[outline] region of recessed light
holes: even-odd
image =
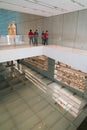
[[[86,6],[81,3],[75,0],[71,0],[71,2],[76,4],[82,7],[84,7]]]
[[[32,0],[37,3],[38,3],[38,0]]]

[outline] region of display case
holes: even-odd
[[[71,87],[80,91],[80,92],[84,92],[85,90],[85,88],[87,80],[87,73],[85,73],[79,70],[77,70],[68,65],[58,61],[56,62],[55,62],[54,77],[55,79]]]
[[[45,70],[47,71],[48,69],[48,57],[47,57],[43,55],[39,56],[37,56],[29,58],[24,59],[24,61],[40,69]]]

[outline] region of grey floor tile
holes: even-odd
[[[17,90],[24,89],[24,83],[21,82],[20,84],[16,84],[13,86],[14,90],[19,91]]]
[[[66,128],[68,128],[70,123],[67,119],[63,117],[62,119],[61,119],[57,122],[56,123],[50,130],[59,130],[57,129],[62,130],[66,130]]]
[[[45,100],[43,100],[38,103],[39,104],[34,105],[32,109],[33,109],[33,111],[37,113],[38,112],[45,108],[48,104]]]
[[[33,93],[33,89],[32,91],[28,91],[24,93],[24,92],[21,94],[20,95],[23,99],[27,100],[28,98],[28,100],[33,98],[38,95],[34,92]]]
[[[34,115],[33,117],[32,115],[32,117],[28,119],[24,122],[18,125],[18,129],[21,130],[29,130],[33,127],[38,123],[40,122],[39,118],[38,117]]]
[[[13,117],[14,120],[16,125],[20,125],[19,124],[24,122],[29,118],[32,116],[34,116],[34,113],[29,109],[28,109],[24,111],[23,112],[18,114]]]
[[[20,98],[16,92],[14,92],[10,93],[10,94],[3,97],[3,103],[7,104],[19,99]]]
[[[41,97],[46,98],[49,96],[47,91],[44,92],[44,91],[39,88],[38,87],[36,93],[37,91],[37,95],[38,93]]]
[[[42,122],[36,125],[34,125],[36,126],[31,129],[33,130],[49,130],[45,123]]]
[[[43,121],[44,123],[45,121],[45,123],[49,128],[53,126],[54,124],[55,126],[55,123],[59,121],[63,116],[61,115],[62,114],[56,111],[55,111],[53,112],[49,115],[48,114],[48,118],[47,116]]]
[[[16,107],[13,109],[8,109],[8,110],[11,115],[11,116],[15,116],[17,114],[21,113],[29,108],[26,104],[21,104],[20,106]]]
[[[42,97],[37,95],[38,96],[36,96],[33,98],[29,100],[27,100],[27,103],[31,106],[33,107],[36,103],[37,104],[42,100],[44,99]]]
[[[8,120],[2,124],[0,126],[0,130],[13,130],[11,129],[15,128],[15,126],[12,120],[10,119]]]
[[[70,113],[67,111],[67,112],[64,116],[69,120],[72,122],[75,120],[75,116]]]
[[[0,114],[4,113],[6,110],[5,106],[2,104],[0,104]]]
[[[0,124],[4,123],[4,122],[10,118],[10,117],[9,113],[5,111],[5,112],[0,114]]]
[[[5,103],[6,108],[10,110],[12,110],[16,108],[22,104],[24,104],[24,101],[20,98],[14,101],[9,103]]]
[[[26,86],[24,87],[23,85],[23,88],[18,89],[17,92],[22,95],[28,94],[28,92],[32,92],[33,90],[30,88]]]
[[[40,117],[41,120],[47,117],[54,111],[56,110],[52,107],[52,106],[48,104],[46,107],[36,114]]]
[[[53,90],[48,88],[47,91],[48,89],[48,95],[52,97],[53,96],[54,97],[58,96],[57,97],[61,95],[57,94],[60,92],[57,92],[57,93],[53,91]]]

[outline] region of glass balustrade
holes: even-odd
[[[0,46],[9,45],[19,45],[28,44],[28,39],[27,35],[14,35],[16,36],[12,35],[1,35],[0,38]]]
[[[19,46],[24,45],[30,45],[29,43],[29,39],[27,35],[0,35],[0,49],[1,47],[4,48],[2,47],[14,46],[18,46],[21,45]],[[41,43],[41,39],[39,36],[38,41],[38,45],[43,45]],[[32,45],[30,46],[34,46],[34,44],[30,44]]]

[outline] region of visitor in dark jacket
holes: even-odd
[[[45,40],[44,35],[44,31],[42,31],[41,37],[42,41],[42,45],[44,45]]]
[[[38,38],[39,36],[38,31],[37,29],[34,33],[34,45],[36,45],[37,47],[38,43]]]

